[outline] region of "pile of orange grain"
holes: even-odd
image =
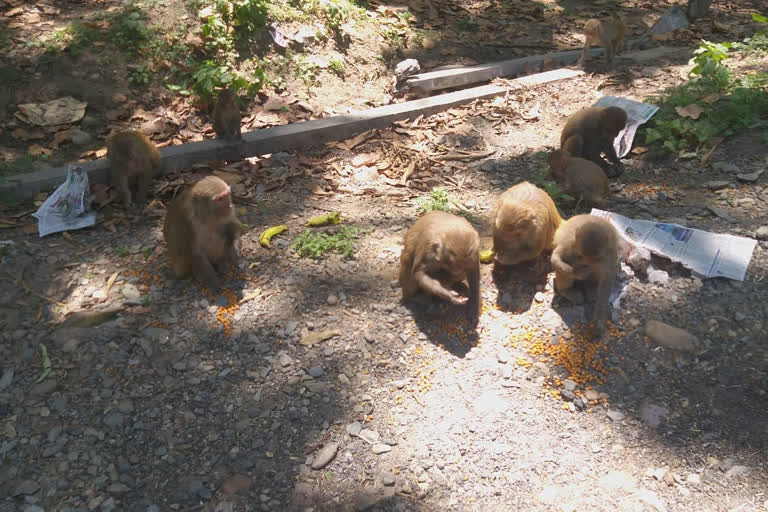
[[[227,305],[225,306],[219,307],[216,313],[216,319],[218,323],[222,325],[224,334],[227,335],[231,334],[232,328],[231,323],[233,315],[239,306],[239,302],[235,293],[228,289],[223,289],[221,293],[227,300]]]
[[[599,339],[594,339],[588,326],[581,328],[577,324],[568,339],[562,335],[558,336],[556,344],[551,341],[552,337],[550,329],[531,329],[526,325],[513,334],[510,340],[510,346],[525,348],[529,354],[540,362],[553,364],[562,367],[567,373],[569,379],[582,386],[589,384],[600,384],[604,383],[609,372],[606,361],[609,350],[610,340],[618,338],[622,335],[622,331],[614,326],[610,326],[606,336]],[[532,363],[524,358],[518,358],[517,364],[526,367],[530,367]],[[552,384],[559,388],[560,379],[555,379]]]
[[[650,196],[654,196],[659,192],[663,192],[674,201],[676,197],[676,191],[674,187],[668,185],[662,184],[630,183],[625,185],[622,191],[629,197],[640,198],[646,198]]]

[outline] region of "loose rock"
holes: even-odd
[[[392,448],[390,445],[382,443],[378,443],[378,444],[373,445],[372,450],[373,453],[379,455],[377,454],[382,454],[388,452],[392,450]]]
[[[317,454],[314,459],[311,465],[311,469],[317,470],[321,469],[331,462],[336,456],[339,446],[339,442],[330,442],[323,447]]]
[[[685,352],[694,352],[698,351],[700,345],[697,337],[684,330],[656,320],[651,320],[646,323],[645,330],[646,335],[656,344],[675,350]]]

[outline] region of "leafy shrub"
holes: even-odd
[[[691,61],[694,65],[690,72],[690,80],[680,86],[667,89],[649,100],[660,105],[660,110],[641,131],[646,144],[657,144],[667,152],[697,151],[707,142],[717,137],[734,135],[753,125],[756,119],[768,117],[768,72],[751,72],[737,78],[723,63],[727,58],[730,49],[744,49],[746,44],[753,48],[751,43],[714,43],[703,40]],[[696,119],[682,114],[677,110],[695,104],[703,108]],[[757,21],[764,22],[765,18],[756,16]]]
[[[356,240],[359,233],[359,229],[349,226],[341,226],[338,231],[334,233],[313,231],[308,229],[296,237],[293,246],[294,250],[302,257],[314,259],[320,259],[330,252],[335,252],[342,255],[343,257],[348,258],[356,251]]]

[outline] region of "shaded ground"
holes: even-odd
[[[97,3],[62,1],[47,4],[7,2],[0,21],[0,32],[7,42],[0,54],[0,101],[5,107],[0,113],[0,153],[5,161],[2,172],[6,174],[58,166],[79,158],[90,159],[104,155],[105,139],[115,130],[138,127],[160,145],[188,142],[212,136],[207,109],[168,87],[186,88],[205,48],[196,11],[180,0],[142,4],[140,12],[114,0]],[[304,44],[280,48],[265,30],[238,47],[240,59],[259,57],[271,83],[244,108],[244,129],[248,130],[331,115],[388,103],[395,63],[412,56],[427,70],[444,65],[475,64],[578,47],[583,43],[580,33],[585,19],[619,9],[627,16],[632,39],[644,33],[669,5],[644,2],[532,2],[525,0],[465,2],[372,2],[343,30],[343,37],[332,37],[318,20],[275,22],[280,34],[292,39],[304,29],[318,32]],[[715,2],[712,19],[698,20],[691,28],[676,32],[665,44],[688,45],[701,40],[739,40],[756,29],[748,15],[761,8],[760,1]],[[14,117],[19,104],[45,102],[68,94],[88,103],[85,118],[78,124],[39,128],[29,127]]]
[[[765,468],[768,450],[766,241],[758,243],[744,282],[698,279],[682,268],[657,259],[654,265],[671,273],[667,286],[634,278],[605,342],[586,340],[576,322],[582,311],[554,298],[550,279],[531,283],[528,268],[482,269],[484,313],[476,333],[464,326],[459,308],[402,304],[394,281],[403,234],[418,213],[412,199],[442,185],[478,220],[487,215],[499,192],[524,179],[534,180],[545,172],[541,151],[556,146],[565,118],[603,93],[640,99],[685,78],[687,55],[677,60],[630,65],[624,60],[615,70],[536,87],[307,152],[249,159],[226,168],[246,230],[242,266],[221,295],[208,296],[193,284],[170,280],[161,232],[163,203],[192,172],[155,183],[156,202],[139,217],[107,206],[96,228],[37,239],[27,205],[3,214],[23,226],[2,231],[14,244],[2,254],[0,301],[0,511],[331,510],[765,510],[768,490]],[[764,134],[757,126],[751,133],[724,141],[704,166],[697,160],[652,160],[638,149],[628,158],[620,194],[638,202],[610,204],[610,209],[632,217],[672,221],[698,228],[753,237],[765,232],[768,191],[764,176],[745,184],[734,175],[764,170],[768,163]],[[49,145],[55,134],[22,143],[13,135],[15,102],[50,99],[70,90],[89,99],[93,149],[115,124],[143,126],[161,143],[200,139],[207,130],[205,115],[158,87],[130,91],[122,67],[106,68],[91,52],[49,65],[34,59],[23,68],[23,87],[13,81],[0,140],[8,157],[18,156],[33,142]],[[552,4],[500,2],[412,2],[415,29],[442,30],[435,43],[406,44],[400,52],[423,59],[425,66],[491,60],[579,44],[573,33],[582,21],[581,4],[563,3],[566,13],[556,17]],[[359,72],[344,79],[323,73],[320,88],[291,90],[285,110],[253,105],[245,123],[251,128],[299,120],[386,100],[387,71],[374,57],[374,37],[358,55]],[[299,260],[289,246],[308,216],[341,210],[348,224],[364,228],[354,259]],[[678,357],[645,341],[637,327],[656,318],[695,333],[707,349],[701,355]],[[115,319],[92,329],[55,327],[69,312],[130,302]],[[725,39],[741,38],[749,2],[715,4]],[[266,251],[256,241],[264,228],[283,223],[291,228]],[[622,4],[634,14],[633,31],[652,18],[659,6]],[[42,15],[55,22],[80,15],[87,4],[56,2],[62,13]],[[672,43],[713,36],[711,20],[702,20]],[[301,343],[307,335],[335,329],[339,334],[312,347]],[[49,162],[63,161],[87,149],[64,144]],[[41,380],[41,342],[50,356],[51,372]],[[312,469],[329,450],[335,456],[320,469]],[[498,18],[507,22],[502,32],[490,29]],[[724,180],[714,191],[700,184]],[[398,182],[412,168],[406,188]]]
[[[411,199],[440,184],[478,218],[485,217],[500,191],[523,179],[535,180],[543,172],[542,150],[555,145],[566,116],[593,102],[595,90],[640,99],[664,84],[679,83],[684,67],[655,61],[652,66],[619,67],[610,77],[596,75],[543,85],[304,153],[251,160],[228,167],[241,217],[247,224],[242,267],[221,296],[206,296],[194,284],[169,281],[160,228],[163,214],[158,203],[138,218],[108,208],[97,228],[39,239],[14,229],[3,233],[15,242],[3,259],[1,308],[3,373],[0,379],[0,510],[461,510],[765,510],[768,486],[765,468],[768,446],[766,242],[758,243],[744,283],[715,279],[701,281],[679,266],[653,261],[671,274],[667,286],[635,278],[605,342],[588,341],[574,322],[582,311],[554,299],[550,282],[531,283],[527,267],[494,272],[489,265],[482,268],[484,312],[476,333],[467,331],[459,310],[439,304],[427,307],[400,304],[400,291],[393,285],[403,234],[418,213]],[[754,237],[767,222],[764,206],[768,193],[763,180],[743,185],[734,176],[766,168],[768,153],[758,132],[722,142],[704,167],[697,161],[648,161],[630,156],[621,194],[639,202],[610,204],[610,209],[634,217],[677,221],[693,227]],[[349,224],[365,228],[354,259],[302,260],[289,248],[307,216],[340,209]],[[637,328],[650,319],[660,319],[695,333],[707,348],[701,355],[678,357],[645,341]],[[132,304],[111,321],[94,328],[52,328],[67,312],[126,300]],[[283,223],[291,228],[265,251],[256,239],[265,227]],[[311,347],[301,343],[306,335],[337,328],[338,335]],[[47,346],[52,373],[41,382],[40,342]],[[161,181],[154,189],[165,200],[179,182]],[[731,183],[714,192],[697,186],[712,179]],[[464,150],[465,160],[444,159],[449,150]],[[407,188],[396,184],[412,165]]]

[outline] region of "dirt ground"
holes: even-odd
[[[764,175],[746,183],[735,176],[767,169],[768,147],[759,129],[722,141],[704,166],[698,159],[652,159],[637,149],[624,160],[627,169],[606,209],[626,215],[759,239],[744,281],[700,279],[681,266],[655,257],[652,266],[669,273],[668,283],[651,282],[646,275],[633,276],[606,338],[595,342],[579,327],[583,309],[555,298],[548,278],[531,281],[531,267],[482,268],[483,315],[476,330],[463,323],[461,306],[403,304],[395,279],[403,234],[419,214],[413,199],[441,185],[479,220],[475,226],[486,237],[485,218],[499,194],[513,184],[544,175],[543,152],[558,145],[560,128],[570,114],[594,102],[598,93],[641,99],[686,77],[687,58],[642,64],[623,59],[611,73],[585,74],[422,118],[326,147],[253,158],[224,167],[244,227],[242,263],[221,294],[206,294],[194,283],[171,280],[162,235],[163,205],[181,184],[220,166],[211,165],[155,182],[155,202],[140,215],[107,206],[96,227],[41,239],[21,228],[3,230],[3,239],[14,242],[2,255],[0,301],[0,512],[81,511],[310,511],[363,510],[390,511],[768,511],[768,358],[767,215],[768,189]],[[357,253],[349,260],[334,254],[317,262],[297,257],[291,245],[309,216],[339,210],[347,224],[361,228]],[[648,342],[639,328],[654,318],[688,330],[702,342],[700,354],[677,354]],[[70,312],[123,305],[114,318],[93,328],[58,325]],[[265,228],[280,224],[290,227],[266,250],[257,239]],[[24,224],[32,203],[11,212]],[[40,345],[46,346],[51,372],[45,376]],[[307,338],[321,332],[330,337],[309,346]],[[398,181],[413,166],[406,188]]]
[[[93,21],[94,16],[117,14],[126,4],[117,1],[33,3],[1,0],[6,9],[0,12],[0,33],[7,42],[0,51],[0,105],[0,154],[5,162],[15,162],[1,174],[58,167],[79,158],[90,159],[104,157],[107,137],[118,129],[140,129],[160,145],[179,144],[213,136],[208,110],[189,97],[173,92],[167,87],[185,85],[173,70],[191,67],[184,54],[157,55],[141,47],[150,43],[110,40],[109,29],[117,26],[117,19]],[[244,106],[243,131],[353,111],[390,103],[394,65],[406,58],[416,58],[424,71],[447,65],[470,65],[576,48],[583,44],[582,27],[588,17],[610,13],[618,7],[627,20],[629,44],[644,34],[670,5],[641,0],[563,1],[433,1],[412,0],[389,2],[369,2],[365,15],[341,38],[315,38],[301,50],[279,48],[266,33],[253,38],[240,57],[256,56],[265,60],[300,55],[290,63],[268,69],[276,83],[265,88],[254,100]],[[700,20],[663,41],[667,45],[693,46],[701,39],[739,41],[756,30],[748,14],[763,8],[759,0],[719,1],[713,7],[713,17]],[[185,0],[148,3],[146,24],[161,27],[161,33],[178,47],[190,45],[192,54],[201,43],[194,12],[187,9]],[[81,123],[42,128],[30,127],[15,117],[18,104],[46,102],[69,94],[89,104]],[[65,29],[76,22],[101,31],[92,43],[79,45]],[[287,37],[317,26],[314,19],[307,23],[279,23],[276,28]],[[131,78],[142,69],[149,83],[142,86],[132,85]],[[335,58],[344,59],[344,72],[335,74],[328,64]],[[411,13],[407,22],[400,18],[404,12]],[[59,50],[50,54],[49,45]]]

